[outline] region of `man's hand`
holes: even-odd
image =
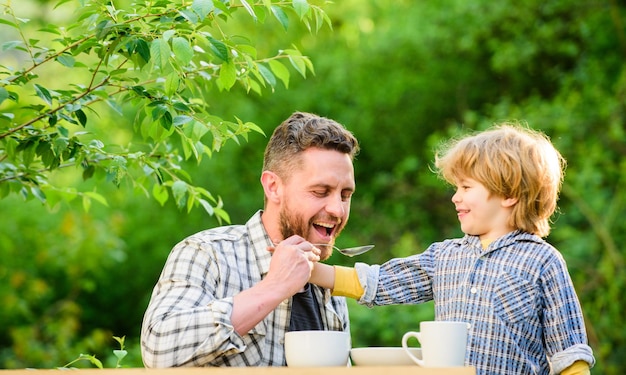
[[[266,278],[284,287],[285,297],[289,297],[301,290],[310,278],[314,263],[320,261],[320,250],[299,236],[294,235],[279,243],[271,250],[273,254],[268,274]]]
[[[233,303],[233,311],[231,317],[232,324],[236,332],[241,335],[245,334],[263,319],[283,301],[301,290],[310,278],[314,263],[319,261],[320,250],[299,236],[292,236],[268,250],[273,252],[268,273],[261,282],[246,290],[234,296]]]

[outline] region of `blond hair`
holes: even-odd
[[[461,178],[471,178],[483,184],[490,193],[500,197],[517,199],[508,222],[508,225],[545,238],[550,232],[550,218],[555,211],[566,165],[565,160],[545,134],[528,128],[523,124],[515,122],[504,122],[482,132],[451,140],[441,146],[435,157],[435,165],[437,174],[449,183],[455,185]]]

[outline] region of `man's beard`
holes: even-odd
[[[299,235],[308,241],[309,232],[312,224],[304,221],[300,216],[290,214],[293,212],[287,206],[280,211],[280,230],[284,240],[285,239],[293,235]],[[320,260],[327,260],[332,254],[333,250],[334,238],[333,241],[326,246],[315,245],[321,250]],[[335,237],[336,238],[343,228],[343,224],[340,228],[336,228]]]
[[[303,219],[289,214],[288,209],[283,209],[280,213],[280,229],[282,237],[285,239],[294,235],[298,235],[306,239],[308,235],[308,231],[309,227],[308,224],[305,224]]]

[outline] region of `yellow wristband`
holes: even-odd
[[[364,290],[359,281],[357,272],[354,268],[339,266],[334,266],[335,274],[335,278],[334,287],[332,293],[333,296],[343,296],[358,299],[364,294]]]
[[[561,372],[561,375],[589,375],[590,373],[589,365],[585,361],[579,360],[580,361],[576,361],[571,365],[565,369]]]

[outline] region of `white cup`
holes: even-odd
[[[292,331],[285,334],[285,353],[287,366],[292,367],[317,367],[340,366],[347,366],[351,345],[350,336],[348,332],[338,331]]]
[[[469,324],[464,322],[446,321],[425,321],[420,323],[420,332],[409,331],[402,336],[402,346],[414,362],[420,366],[425,367],[449,367],[464,366],[466,352],[468,331]],[[413,337],[420,341],[422,352],[422,359],[417,358],[411,353],[407,344],[408,340]]]

